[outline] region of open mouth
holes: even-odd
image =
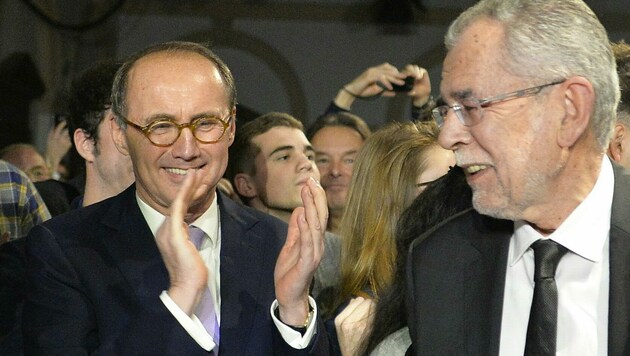
[[[464,168],[465,173],[471,175],[475,174],[479,172],[488,168],[490,167],[487,165],[472,165]]]
[[[184,176],[187,175],[188,171],[192,169],[197,170],[201,169],[199,168],[201,167],[195,168],[183,169],[179,168],[175,168],[171,167],[172,168],[165,168],[166,171],[173,174],[180,175]]]

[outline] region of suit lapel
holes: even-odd
[[[104,214],[100,222],[110,229],[110,233],[103,237],[104,245],[113,259],[123,277],[127,282],[135,295],[141,303],[151,299],[154,303],[156,297],[169,286],[168,275],[153,236],[137,204],[134,185],[122,193]],[[151,302],[144,305],[152,305]]]
[[[465,330],[473,331],[466,337],[469,353],[478,354],[498,355],[499,349],[505,281],[509,243],[513,229],[513,223],[506,221],[494,219],[471,211],[473,215],[474,233],[471,233],[469,241],[474,248],[478,251],[480,256],[477,263],[484,268],[469,268],[466,278],[466,301],[467,309]]]
[[[630,206],[630,172],[614,164],[615,184],[611,215],[610,242],[609,250],[610,256],[609,318],[608,339],[608,354],[613,355],[627,354],[630,349],[628,344],[630,321],[630,219],[628,219]]]
[[[252,338],[251,332],[255,317],[261,312],[268,312],[269,305],[261,305],[261,300],[269,299],[266,295],[261,296],[262,291],[274,286],[262,285],[260,283],[270,283],[263,278],[263,271],[264,247],[264,236],[256,235],[249,230],[258,220],[252,215],[232,201],[223,197],[219,193],[219,201],[221,224],[221,250],[220,254],[221,292],[221,345],[239,345]]]

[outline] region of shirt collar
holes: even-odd
[[[611,210],[614,188],[614,176],[612,166],[607,156],[604,156],[598,178],[592,190],[586,197],[554,232],[545,238],[551,239],[562,245],[572,252],[594,262],[599,262],[603,256],[602,251],[610,230]],[[544,236],[522,220],[514,222],[513,242],[510,246],[509,265],[512,266],[517,263],[532,243]]]
[[[202,230],[209,238],[213,246],[216,246],[218,237],[219,215],[217,200],[217,194],[215,193],[212,203],[208,209],[197,219],[191,224]],[[165,220],[165,216],[163,215],[143,201],[136,192],[136,199],[142,214],[147,222],[152,233],[155,236],[159,228]]]

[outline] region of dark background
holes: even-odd
[[[19,93],[34,100],[29,109],[17,111],[3,120],[27,120],[34,134],[33,141],[42,149],[52,115],[56,110],[60,90],[77,73],[96,60],[104,58],[121,58],[151,43],[177,39],[207,42],[228,63],[236,78],[240,102],[256,112],[283,111],[291,113],[308,125],[324,110],[341,85],[351,80],[366,68],[386,61],[400,68],[409,63],[416,63],[428,69],[432,79],[434,95],[438,93],[440,67],[444,54],[442,40],[448,24],[465,8],[476,2],[469,0],[324,0],[316,1],[300,0],[272,1],[188,0],[182,1],[156,0],[0,0],[0,81],[6,88],[0,102],[17,103],[9,94]],[[586,0],[607,28],[611,40],[630,39],[630,0]],[[395,98],[355,103],[353,110],[374,127],[387,121],[407,118],[409,102],[404,95]],[[3,73],[3,65],[17,53],[32,64],[20,62],[7,73],[18,67],[18,75]]]

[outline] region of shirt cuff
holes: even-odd
[[[303,336],[300,332],[293,329],[276,318],[274,311],[278,308],[278,302],[276,299],[272,304],[270,310],[271,316],[274,323],[278,329],[283,339],[294,349],[304,349],[309,346],[316,331],[317,307],[313,298],[309,296],[309,304],[313,310],[313,316],[309,321],[306,331]]]
[[[181,309],[170,297],[166,291],[163,291],[160,296],[161,300],[166,307],[190,336],[205,350],[210,351],[215,348],[216,345],[213,339],[206,330],[198,317],[194,315],[190,317],[184,312]]]

